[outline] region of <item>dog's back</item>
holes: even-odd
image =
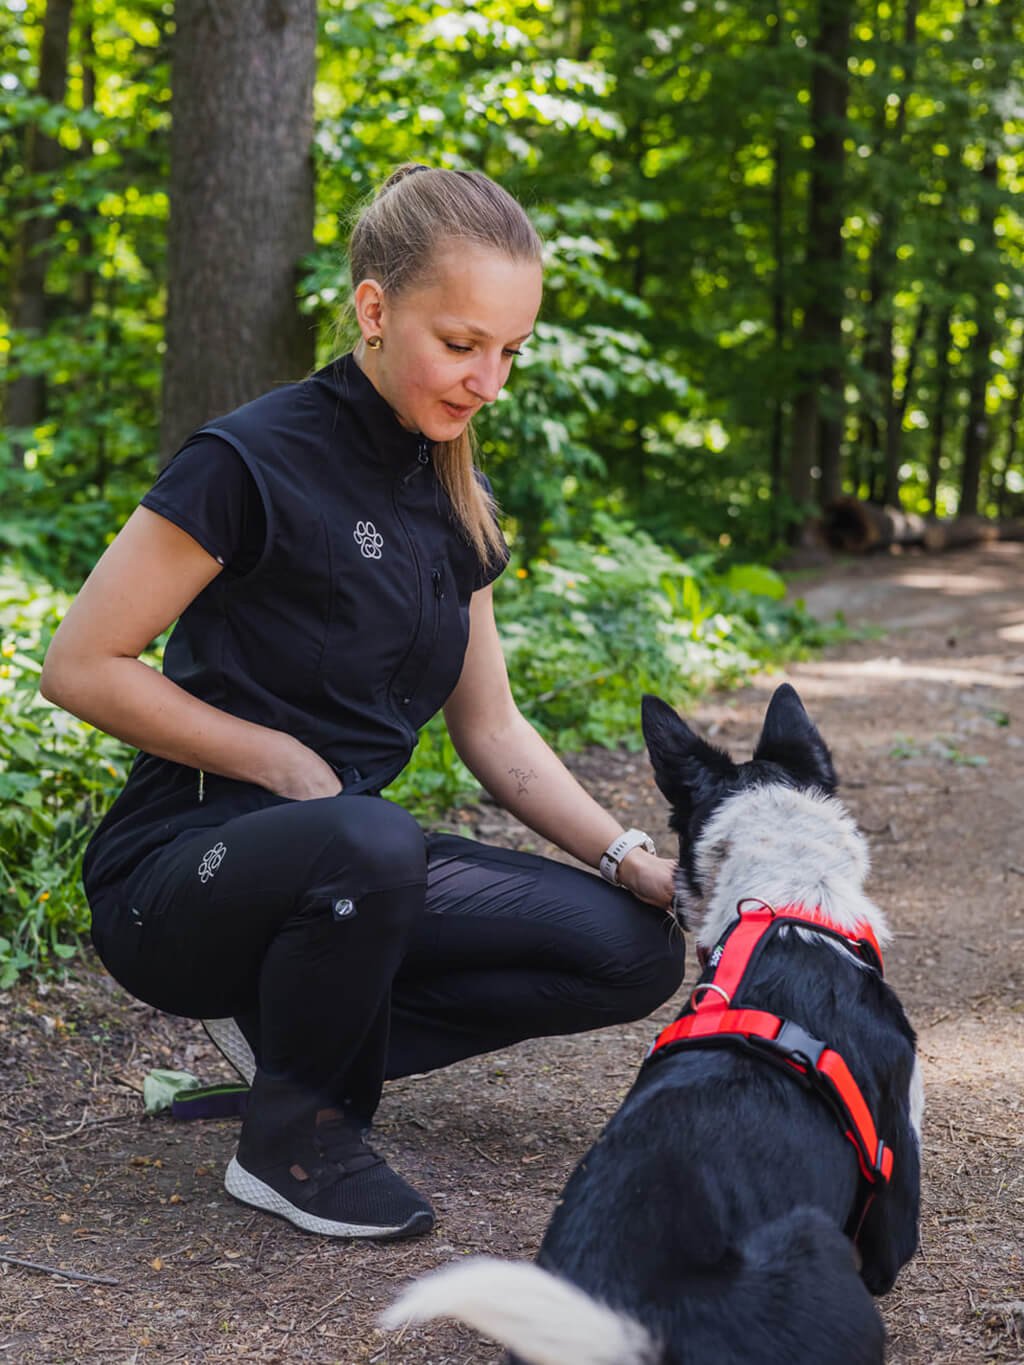
[[[512,1350],[508,1365],[696,1365],[711,1355],[723,1365],[821,1365],[826,1360],[851,1365],[880,1365],[884,1358],[884,1331],[870,1296],[857,1275],[847,1240],[819,1209],[803,1206],[756,1230],[737,1251],[729,1251],[688,1284],[676,1282],[675,1313],[671,1298],[647,1305],[646,1324],[583,1293],[574,1284],[537,1266],[480,1257],[449,1267],[411,1287],[384,1318],[390,1325],[445,1316],[456,1317]],[[656,1321],[663,1315],[667,1319],[660,1333]]]

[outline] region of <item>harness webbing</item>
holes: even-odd
[[[842,1056],[798,1025],[761,1009],[732,1008],[732,1002],[769,935],[785,924],[806,927],[842,940],[881,974],[883,967],[881,950],[871,927],[863,923],[850,932],[839,928],[818,910],[793,905],[777,910],[761,901],[740,901],[739,916],[709,956],[707,972],[694,989],[688,1010],[659,1034],[647,1055],[648,1064],[685,1046],[729,1046],[741,1048],[797,1076],[827,1103],[855,1150],[862,1179],[868,1188],[852,1230],[855,1236],[872,1197],[892,1177],[893,1153],[878,1136],[872,1115],[860,1089]]]

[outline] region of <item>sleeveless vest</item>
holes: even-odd
[[[421,727],[444,703],[458,679],[467,645],[470,596],[498,570],[485,571],[457,525],[448,499],[435,475],[426,438],[406,431],[351,357],[344,357],[302,382],[281,387],[206,425],[189,440],[213,436],[231,445],[253,475],[267,520],[264,552],[244,576],[223,572],[184,610],[165,648],[163,672],[191,694],[242,719],[287,732],[318,753],[339,773],[347,791],[379,791],[407,765]],[[88,892],[122,878],[149,852],[180,834],[285,800],[253,785],[207,774],[201,788],[196,770],[140,753],[122,793],[94,835],[82,870]]]

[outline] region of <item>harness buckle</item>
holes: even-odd
[[[801,1027],[789,1019],[783,1021],[778,1034],[770,1043],[773,1048],[788,1053],[796,1060],[804,1064],[811,1070],[816,1070],[819,1059],[826,1048],[826,1043],[814,1037]]]

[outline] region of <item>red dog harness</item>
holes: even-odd
[[[758,1009],[731,1008],[751,964],[772,932],[787,924],[813,927],[813,931],[836,937],[881,974],[883,966],[880,948],[872,929],[864,922],[851,931],[839,929],[819,911],[793,905],[777,910],[760,900],[743,900],[738,906],[739,917],[709,955],[704,975],[691,994],[690,1010],[660,1032],[648,1054],[648,1063],[684,1046],[731,1046],[745,1049],[797,1076],[827,1103],[855,1150],[867,1193],[854,1225],[854,1237],[874,1194],[890,1180],[894,1154],[878,1136],[869,1108],[842,1056],[792,1022]]]

